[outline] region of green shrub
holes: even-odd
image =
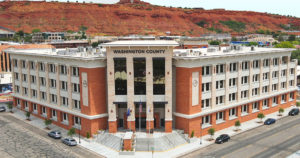
[[[237,32],[241,32],[244,31],[244,30],[246,27],[245,23],[231,20],[227,21],[218,21],[222,24],[225,25],[232,30]]]
[[[235,123],[235,127],[237,127],[237,130],[241,125],[241,124],[239,120],[238,119]]]
[[[209,44],[212,45],[220,45],[220,41],[210,41]]]
[[[283,107],[282,109],[281,107],[278,112],[279,112],[279,114],[283,113],[284,111]]]
[[[98,4],[98,7],[102,7],[103,5],[102,4]]]
[[[68,132],[67,135],[72,137],[75,133],[75,128],[71,128]]]
[[[296,105],[298,107],[300,107],[300,102],[297,102]]]
[[[191,134],[191,138],[195,137],[194,136],[194,129]]]
[[[89,140],[90,136],[90,133],[88,132],[86,134],[86,136]]]
[[[215,132],[215,129],[214,128],[210,128],[208,131],[209,135],[210,133],[212,140]]]
[[[262,119],[266,116],[262,113],[259,113],[257,116],[257,118],[261,119],[262,122]]]

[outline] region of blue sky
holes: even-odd
[[[300,18],[300,0],[142,0],[144,1],[153,4],[165,6],[184,7],[201,7],[206,9],[223,8],[227,9],[228,10],[243,10],[254,11],[263,12],[274,13],[284,15],[290,15],[295,16]],[[112,3],[120,0],[100,0],[108,2]]]

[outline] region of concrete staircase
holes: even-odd
[[[167,134],[164,136],[157,138],[137,138],[136,141],[136,151],[152,151],[152,149],[155,151],[163,151],[171,149],[176,147],[180,145],[188,143],[181,135],[176,132],[169,134]]]
[[[97,142],[103,145],[118,151],[120,151],[122,147],[122,140],[121,138],[108,133],[104,133],[102,134],[98,134],[96,138],[96,142]]]

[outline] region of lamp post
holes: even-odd
[[[79,132],[79,145],[81,143],[80,138],[80,130],[81,132],[80,128],[78,128]]]
[[[200,145],[202,145],[202,123],[200,123]]]

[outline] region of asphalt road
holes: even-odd
[[[56,140],[48,137],[46,132],[12,116],[11,114],[7,113],[0,113],[0,157],[7,158],[82,158],[95,158],[100,156],[92,152],[78,146],[74,147],[70,147],[62,143],[61,144],[61,140]]]
[[[299,150],[300,150],[300,116],[286,117],[279,120],[275,124],[267,126],[262,126],[240,134],[233,136],[229,142],[222,144],[214,144],[196,151],[183,156],[181,157],[188,158],[198,157],[209,158],[218,158],[222,157],[227,158],[282,158],[287,156]]]

